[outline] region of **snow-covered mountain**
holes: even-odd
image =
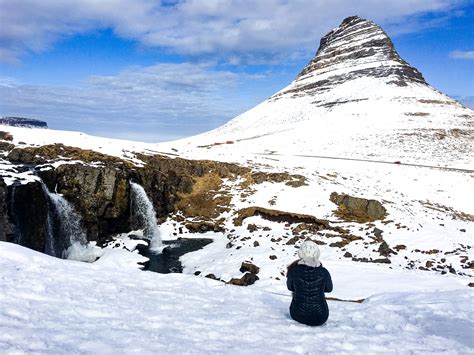
[[[400,58],[387,35],[375,23],[351,16],[323,38],[317,54],[291,84],[262,103],[211,132],[173,142],[153,144],[92,137],[82,133],[34,129],[0,125],[0,279],[4,309],[0,314],[0,352],[72,352],[155,351],[239,352],[243,347],[251,352],[340,352],[421,351],[472,352],[472,310],[474,213],[471,194],[474,169],[473,112],[428,85],[419,71]],[[320,245],[322,262],[333,275],[335,297],[353,301],[367,299],[362,303],[330,301],[330,319],[314,338],[314,330],[296,324],[286,316],[290,294],[285,285],[286,266],[295,259],[300,244],[309,237]],[[184,275],[159,275],[135,271],[147,258],[137,253],[144,249],[143,232],[132,231],[134,199],[130,181],[143,186],[142,203],[158,217],[162,240],[173,248],[179,248],[179,240],[207,238],[213,243],[179,257]],[[52,258],[3,241],[13,242],[46,253],[59,256],[66,243],[61,222],[65,214],[80,216],[74,220],[83,227],[89,241],[86,250],[95,262],[81,264]],[[249,284],[246,290],[231,284]],[[247,310],[253,305],[253,317]]]
[[[355,16],[346,18],[339,27],[325,35],[315,56],[292,83],[257,106],[233,119],[223,126],[185,141],[192,146],[211,146],[216,143],[231,141],[239,146],[233,150],[262,153],[270,151],[287,154],[322,155],[352,158],[379,158],[419,163],[436,162],[443,165],[456,166],[470,165],[474,154],[472,142],[473,136],[474,112],[428,85],[419,71],[411,66],[400,57],[386,33],[373,22]]]

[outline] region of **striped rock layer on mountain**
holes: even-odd
[[[327,34],[322,38],[316,55],[297,77],[293,88],[280,94],[303,91],[307,93],[317,94],[345,81],[368,76],[380,78],[392,78],[388,83],[406,87],[407,82],[426,83],[421,73],[402,59],[396,51],[390,38],[380,27],[373,22],[364,20],[356,16],[345,18],[340,26]],[[318,80],[309,80],[313,78]]]

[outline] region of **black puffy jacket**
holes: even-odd
[[[314,326],[323,324],[327,321],[329,314],[329,310],[324,293],[332,291],[333,287],[331,277],[327,269],[321,266],[317,267],[311,267],[303,264],[299,264],[289,268],[287,279],[287,288],[294,293],[290,307],[290,314],[293,319],[301,323]]]

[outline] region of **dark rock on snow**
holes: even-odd
[[[257,280],[259,280],[258,276],[252,273],[248,272],[247,272],[240,278],[233,278],[227,283],[240,286],[246,286],[254,284]]]

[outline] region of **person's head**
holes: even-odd
[[[320,264],[319,260],[320,256],[320,250],[316,243],[310,240],[307,240],[303,242],[298,251],[298,255],[301,260],[306,264],[311,265],[318,265]]]

